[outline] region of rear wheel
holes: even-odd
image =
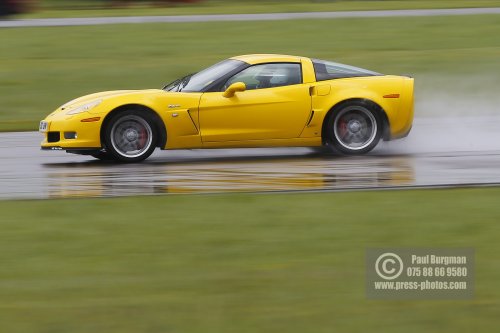
[[[379,114],[370,103],[356,102],[343,104],[338,110],[333,112],[328,121],[327,128],[327,142],[332,149],[343,154],[352,155],[358,155],[366,153],[372,150],[378,143],[382,135],[382,124]]]
[[[138,162],[142,161],[151,155],[155,148],[157,140],[157,135],[156,128],[148,115],[134,110],[129,110],[117,114],[111,118],[106,127],[104,135],[104,139],[106,147],[106,153],[116,160],[124,162]]]

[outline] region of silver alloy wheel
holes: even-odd
[[[375,139],[377,135],[377,122],[372,112],[364,107],[360,106],[350,106],[341,110],[336,117],[333,125],[334,127],[334,135],[339,144],[345,148],[351,150],[361,150],[369,146]]]
[[[113,125],[111,129],[111,143],[115,151],[119,154],[125,157],[130,158],[138,157],[145,153],[151,147],[153,136],[152,129],[149,123],[144,119],[138,116],[132,115],[128,115],[118,119]]]

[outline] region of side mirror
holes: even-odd
[[[236,92],[241,92],[246,90],[246,86],[245,83],[241,82],[235,82],[228,87],[223,94],[224,97],[229,98],[234,96]]]

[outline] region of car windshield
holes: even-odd
[[[229,59],[218,63],[197,73],[186,76],[171,83],[164,87],[163,89],[167,91],[200,92],[202,91],[218,79],[236,69],[244,64],[243,62],[238,60]]]
[[[374,76],[382,74],[368,70],[356,67],[338,63],[327,61],[313,59],[313,64],[315,71],[317,81],[321,81],[326,80],[340,78],[354,77],[365,76]]]

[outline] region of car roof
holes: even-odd
[[[273,54],[251,54],[247,55],[243,55],[237,56],[230,58],[231,59],[240,60],[252,65],[257,64],[271,62],[293,62],[300,63],[302,57],[289,55]]]

